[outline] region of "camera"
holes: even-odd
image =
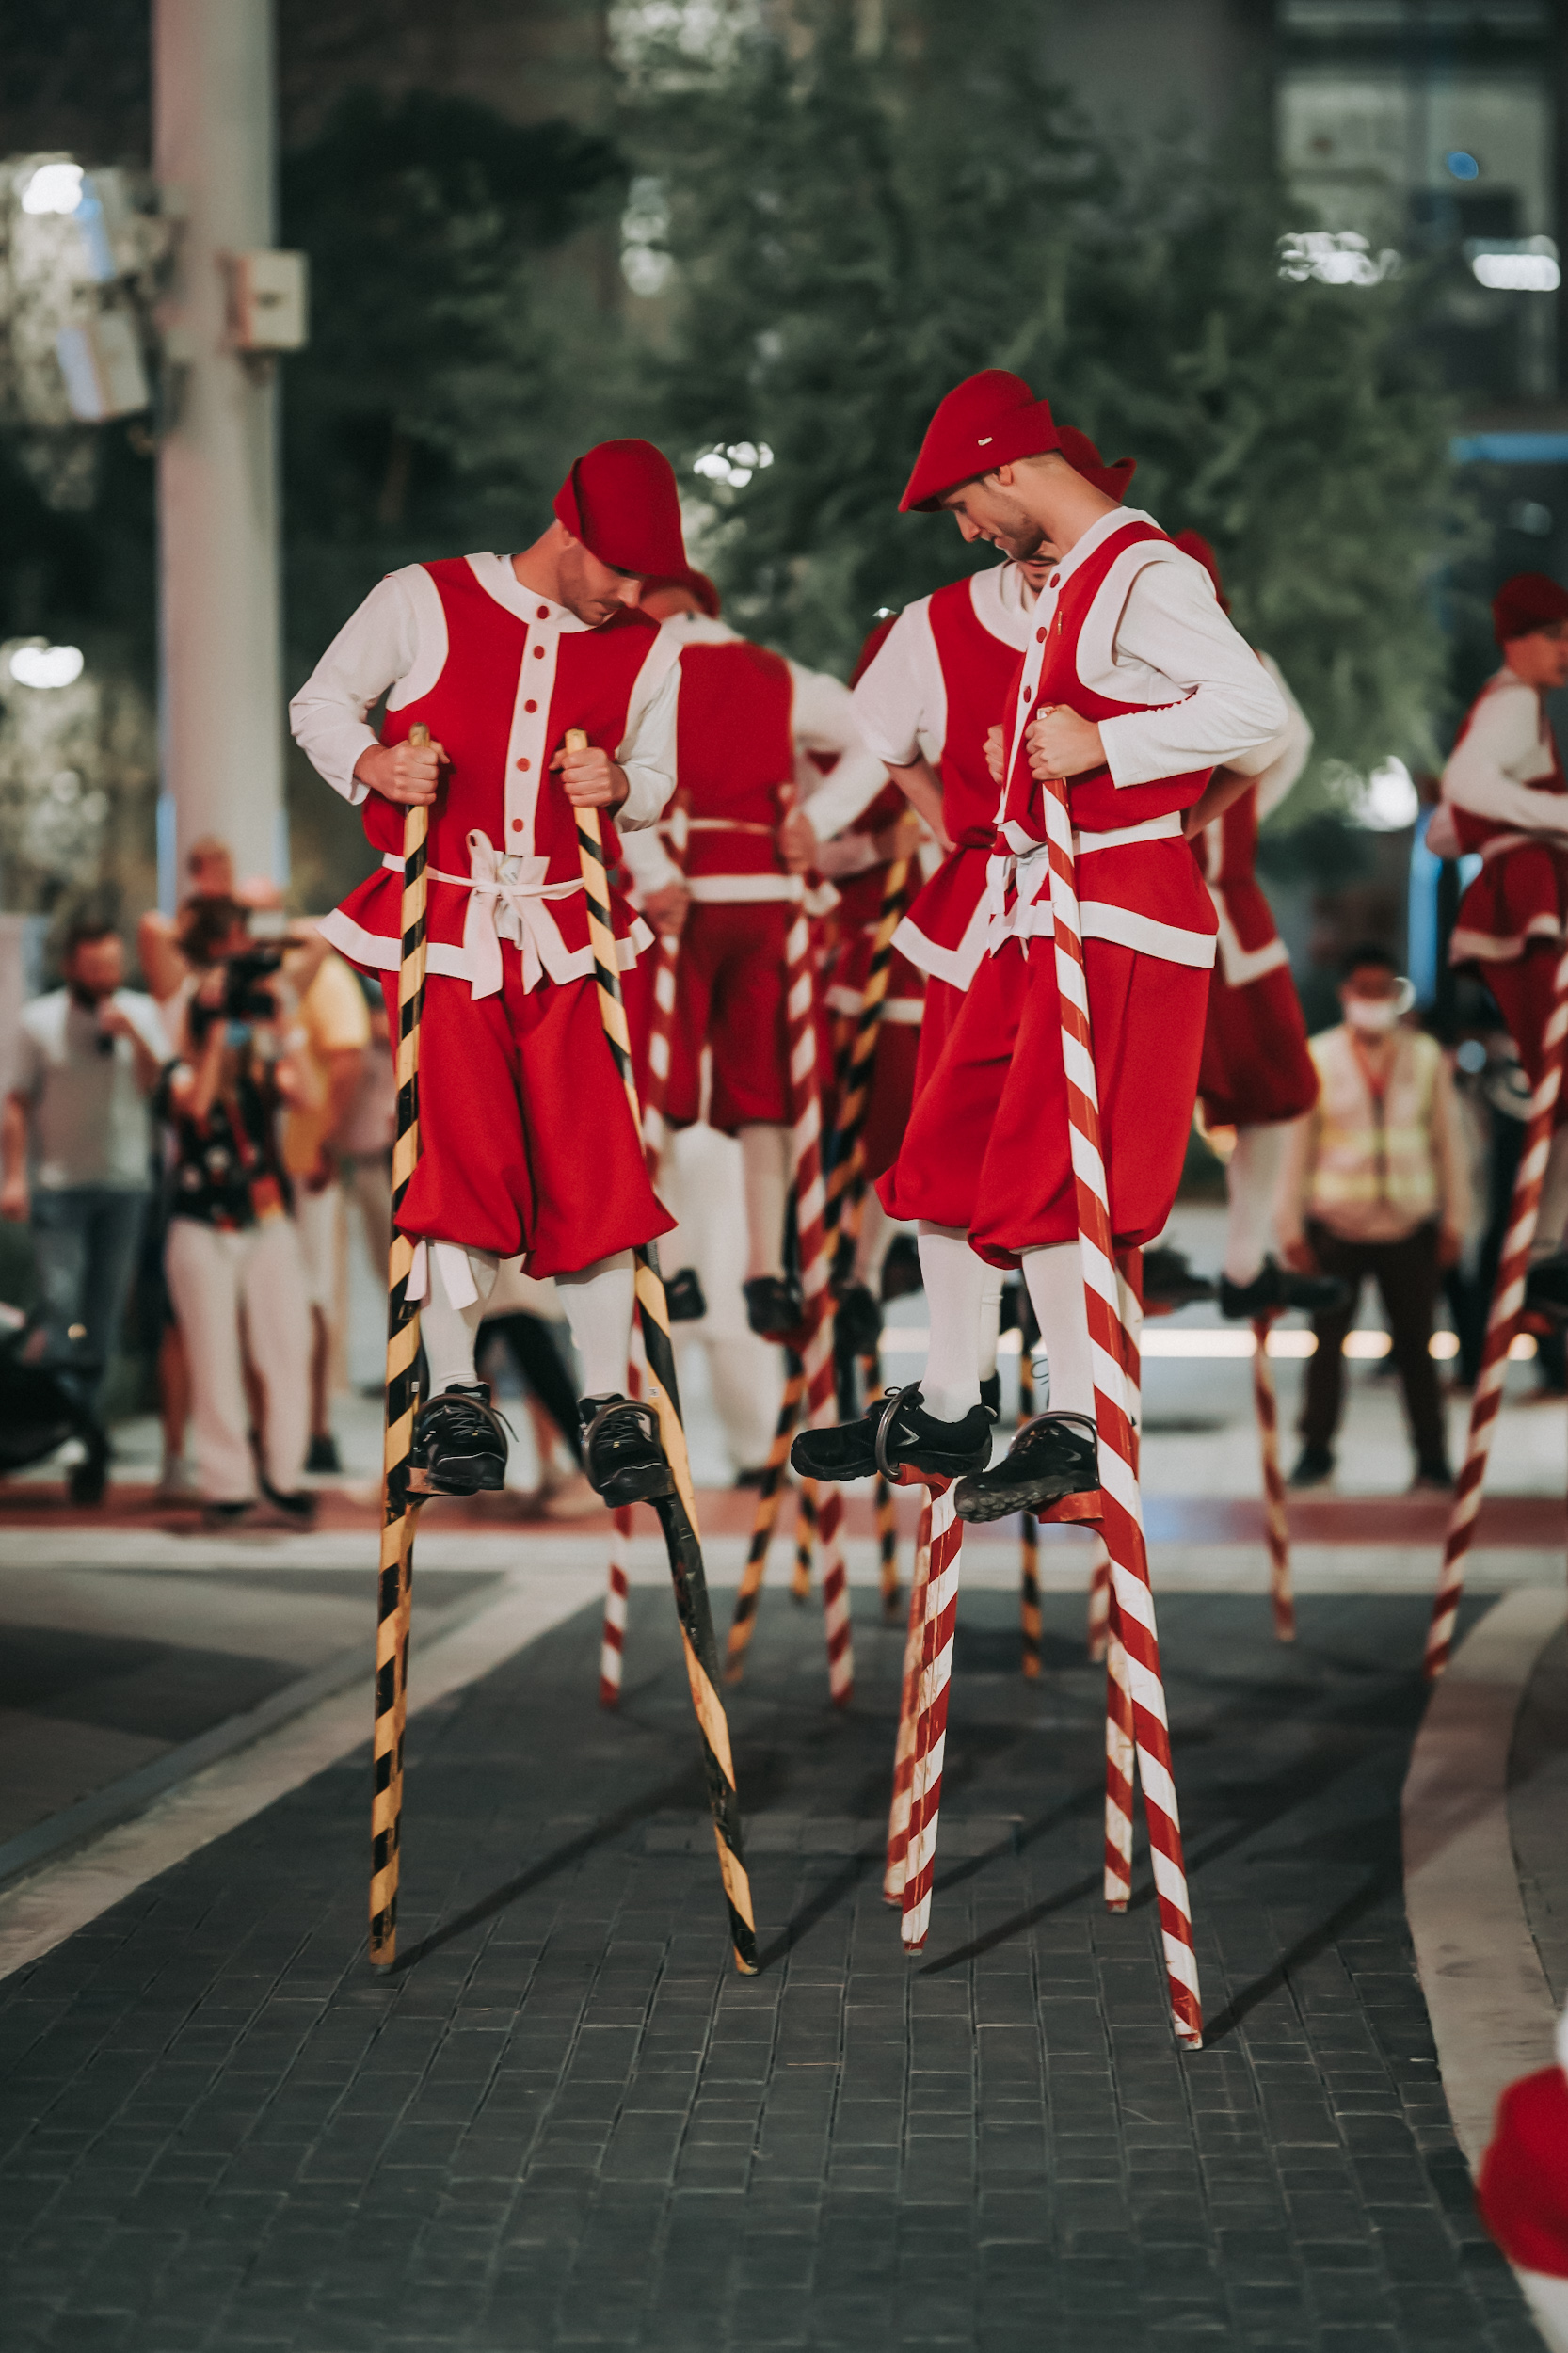
[[[201,1038],[216,1019],[235,1024],[276,1019],[279,1009],[273,993],[262,984],[282,967],[285,946],[263,941],[224,961],[225,986],[222,1000],[216,1008],[203,1005],[198,998],[189,1008],[193,1037]]]

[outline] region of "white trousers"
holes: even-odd
[[[169,1220],[165,1272],[189,1361],[194,1443],[200,1493],[206,1502],[246,1502],[256,1496],[255,1469],[248,1436],[249,1417],[244,1383],[241,1331],[264,1394],[263,1447],[268,1482],[279,1493],[294,1493],[300,1485],[309,1431],[311,1326],[305,1277],[293,1222],[280,1217],[238,1233],[220,1230],[180,1215]]]

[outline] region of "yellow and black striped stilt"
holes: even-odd
[[[869,1106],[878,1032],[890,973],[893,936],[900,921],[910,861],[897,858],[888,866],[864,989],[839,1096],[831,1166],[827,1175],[825,1221],[830,1245],[837,1235],[835,1281],[846,1280],[852,1264],[865,1187],[861,1136]]]
[[[1027,1679],[1037,1679],[1041,1671],[1041,1609],[1038,1572],[1038,1525],[1032,1513],[1025,1513],[1020,1517],[1021,1567],[1020,1611],[1022,1673]],[[1034,1410],[1032,1366],[1026,1347],[1019,1358],[1019,1424],[1032,1417]]]
[[[773,1440],[759,1489],[746,1561],[743,1570],[728,1640],[725,1673],[727,1681],[737,1682],[742,1675],[746,1652],[755,1629],[757,1610],[767,1556],[776,1524],[792,1435],[798,1420],[805,1390],[805,1374],[801,1358],[792,1350],[786,1349],[786,1380]]]
[[[418,1083],[421,1021],[425,980],[428,808],[410,805],[405,814],[396,1062],[397,1101],[392,1173],[392,1237],[390,1255],[383,1497],[375,1679],[373,1855],[370,1897],[370,1958],[374,1965],[391,1967],[395,1952],[415,1500],[408,1491],[408,1457],[417,1401],[419,1308],[406,1295],[415,1245],[396,1229],[396,1217],[420,1155]],[[408,732],[411,744],[428,744],[428,730],[417,723]]]
[[[880,1596],[884,1618],[890,1624],[903,1623],[902,1600],[898,1578],[896,1513],[892,1490],[887,1480],[879,1473],[874,1483],[874,1515],[878,1548]],[[884,1393],[884,1387],[879,1351],[873,1351],[861,1359],[864,1393],[867,1402]]]
[[[741,1817],[727,1721],[718,1689],[719,1666],[678,1391],[667,1308],[655,1246],[650,1242],[635,1250],[635,1286],[647,1367],[647,1391],[658,1414],[662,1440],[678,1492],[655,1504],[664,1533],[691,1691],[701,1737],[716,1842],[737,1966],[747,1975],[758,1967],[754,1913],[744,1858]],[[609,888],[598,810],[579,807],[576,821],[592,958],[604,1036],[626,1092],[634,1135],[643,1134],[614,936]],[[574,728],[566,734],[567,751],[586,750],[586,734]]]
[[[792,1577],[791,1596],[797,1604],[805,1604],[810,1597],[813,1553],[817,1536],[817,1497],[815,1481],[802,1478],[797,1490],[794,1564]]]

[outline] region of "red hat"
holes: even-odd
[[[1568,591],[1547,575],[1525,572],[1507,581],[1494,598],[1492,605],[1496,640],[1500,645],[1568,617]]]
[[[683,543],[676,476],[668,460],[653,444],[638,438],[601,442],[574,462],[552,504],[556,517],[600,560],[622,571],[645,578],[684,579],[690,569]]]
[[[1221,609],[1227,614],[1231,611],[1230,601],[1224,591],[1215,553],[1208,541],[1194,530],[1186,529],[1175,536],[1173,544],[1199,563],[1209,576]]]
[[[1023,379],[1006,371],[985,370],[968,378],[945,397],[934,414],[899,507],[902,512],[935,510],[948,491],[1012,461],[1058,450],[1062,440],[1047,402],[1036,399]]]
[[[1060,453],[1080,475],[1104,495],[1120,504],[1136,468],[1136,461],[1127,457],[1107,465],[1089,437],[1069,426],[1063,425],[1058,428]]]
[[[721,599],[715,585],[708,576],[688,564],[679,573],[666,578],[648,577],[645,581],[645,593],[666,587],[678,587],[687,590],[696,600],[701,610],[711,618],[720,617]]]

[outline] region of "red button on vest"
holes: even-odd
[[[1060,574],[1053,574],[1050,579],[1048,585],[1054,590],[1059,584],[1060,581]]]
[[[511,829],[517,831],[523,830],[523,821],[519,818],[514,818],[511,822]]]
[[[1039,628],[1036,632],[1037,642],[1045,642],[1048,632],[1045,628]]]
[[[531,767],[531,760],[525,756],[518,759],[515,764],[519,770],[526,772]]]
[[[535,658],[543,659],[545,650],[541,646],[536,646],[533,650]]]
[[[537,702],[533,699],[528,699],[525,703],[524,708],[526,712],[533,713],[537,711]]]
[[[537,618],[544,620],[549,618],[549,608],[544,605],[540,605],[537,609]]]

